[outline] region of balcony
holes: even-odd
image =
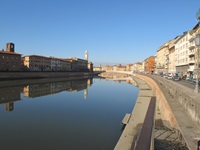
[[[193,41],[192,43],[190,43],[188,47],[190,50],[195,48],[195,45]]]
[[[195,60],[193,59],[191,59],[187,62],[189,62],[189,65],[191,65],[195,64]]]
[[[193,36],[192,35],[189,39],[190,42],[194,41],[195,37]]]
[[[195,54],[194,50],[189,50],[188,55],[190,57],[195,55]]]

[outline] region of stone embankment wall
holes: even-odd
[[[138,84],[139,88],[138,97],[136,101],[135,105],[130,115],[130,117],[114,149],[115,150],[128,150],[132,149],[136,146],[137,140],[138,139],[141,128],[143,125],[149,105],[150,101],[151,101],[151,97],[155,96],[154,95],[151,88],[149,86],[146,82],[138,78],[133,77],[133,80]],[[155,149],[154,148],[154,139],[151,139],[151,150]]]
[[[143,80],[151,86],[156,96],[161,114],[162,119],[165,123],[169,123],[171,127],[177,129],[180,135],[180,140],[182,140],[187,145],[189,149],[193,150],[197,149],[197,144],[200,139],[200,93],[194,93],[193,89],[191,89],[177,83],[179,81],[176,81],[168,80],[159,76],[152,75],[148,76],[137,74],[135,74],[135,76]]]
[[[95,74],[92,72],[0,72],[0,80],[9,79],[23,79],[40,78],[47,78],[64,77],[70,77],[85,76],[89,76]]]

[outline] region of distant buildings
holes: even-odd
[[[173,39],[170,40],[166,42],[158,48],[155,54],[155,56],[151,56],[145,59],[144,61],[126,65],[125,69],[119,65],[117,65],[111,66],[107,65],[101,68],[104,70],[109,70],[122,71],[127,70],[125,71],[141,72],[145,73],[162,74],[166,74],[170,73],[175,75],[176,74],[180,74],[178,75],[182,76],[186,75],[187,78],[197,78],[197,67],[199,70],[200,66],[196,66],[198,59],[200,62],[200,55],[196,55],[198,49],[194,42],[195,36],[199,33],[200,33],[199,23],[197,23],[192,29],[185,32],[181,36],[177,36]],[[199,57],[199,59],[196,58]]]
[[[179,74],[182,76],[187,76],[187,78],[197,78],[196,73],[197,68],[199,68],[199,66],[195,66],[196,63],[197,65],[197,57],[200,57],[196,55],[198,49],[195,45],[194,41],[196,34],[200,32],[199,26],[199,22],[196,26],[189,30],[183,33],[183,35],[177,37],[171,40],[170,40],[161,46],[157,51],[155,59],[155,73],[158,74],[165,74],[170,73],[175,74]]]
[[[14,43],[7,43],[6,46],[6,51],[3,50],[3,48],[0,52],[0,71],[93,71],[93,64],[92,62],[88,62],[88,51],[85,51],[85,59],[75,58],[60,58],[43,56],[35,55],[30,55],[21,57],[21,54],[15,53],[15,47]]]
[[[124,66],[120,64],[112,66],[108,65],[104,66],[93,67],[93,63],[88,61],[88,50],[85,51],[85,59],[75,58],[59,58],[42,56],[34,55],[25,56],[21,58],[21,54],[15,53],[14,44],[12,43],[6,43],[6,51],[2,50],[0,52],[0,71],[18,71],[22,70],[33,71],[94,71],[104,71],[106,70],[125,71],[142,72],[147,73],[164,74],[168,74],[168,73],[185,75],[189,78],[197,78],[197,73],[196,75],[197,70],[200,66],[197,66],[197,60],[197,52],[198,48],[195,45],[194,40],[197,33],[200,33],[199,24],[198,22],[192,29],[185,32],[180,36],[176,36],[175,38],[168,41],[161,45],[156,51],[155,56],[150,56],[143,61],[131,64],[124,65]]]
[[[0,71],[19,71],[21,68],[21,54],[15,53],[14,44],[15,43],[7,43],[6,46],[6,51],[3,50],[3,48],[0,52]]]
[[[144,72],[145,71],[147,73],[154,73],[155,63],[155,56],[151,56],[145,60]]]

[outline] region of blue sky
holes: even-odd
[[[183,32],[192,28],[197,24],[196,15],[197,10],[200,8],[200,0],[154,0],[99,0],[0,0],[1,11],[0,16],[0,49],[5,48],[5,43],[10,42],[15,43],[15,52],[23,54],[23,56],[32,54],[65,58],[73,57],[84,58],[84,53],[86,49],[89,53],[89,60],[95,64],[93,65],[120,64],[127,64],[142,61],[151,55],[155,55],[158,48],[167,41],[174,38],[178,35],[182,35]]]

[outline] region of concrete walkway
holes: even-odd
[[[154,96],[154,95],[151,89],[144,81],[134,77],[134,80],[138,83],[139,87],[139,91],[137,100],[128,123],[127,124],[117,144],[114,149],[117,150],[130,150],[132,146],[132,145],[140,132],[142,126],[144,121],[151,97]]]
[[[154,91],[151,88],[146,82],[136,77],[133,77],[133,80],[137,82],[139,86],[139,91],[137,100],[135,106],[132,111],[130,119],[125,128],[117,144],[114,149],[117,150],[130,150],[132,145],[140,132],[140,130],[144,121],[148,107],[151,97],[155,95]],[[179,139],[178,136],[177,131],[172,128],[169,127],[164,125],[162,120],[161,117],[161,113],[157,104],[156,109],[156,114],[155,129],[154,138],[155,136],[154,143],[154,149],[157,150],[188,150],[188,148],[183,145]]]

